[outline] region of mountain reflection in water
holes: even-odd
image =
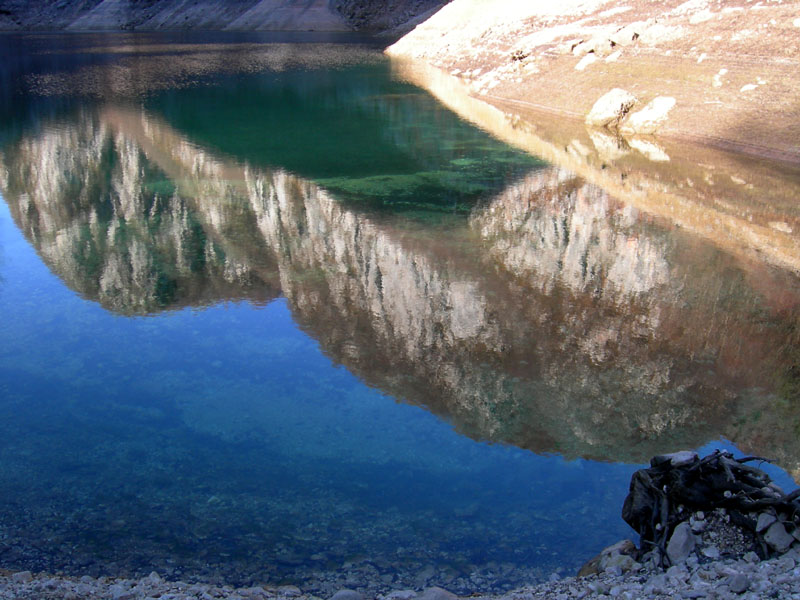
[[[77,574],[145,575],[155,569],[168,577],[236,583],[291,583],[325,598],[341,587],[356,587],[371,595],[390,589],[441,585],[461,594],[506,590],[560,571],[565,574],[628,531],[617,515],[631,472],[653,454],[729,440],[798,474],[798,304],[793,203],[750,213],[747,197],[731,202],[722,228],[705,237],[696,235],[719,216],[700,203],[677,220],[667,219],[669,183],[636,179],[636,191],[657,188],[660,197],[643,206],[623,202],[564,167],[550,166],[471,127],[418,88],[391,76],[391,66],[370,47],[259,43],[170,43],[166,37],[88,36],[30,38],[46,51],[15,54],[0,70],[0,191],[9,209],[0,211],[0,341],[0,491],[0,530],[0,566]],[[743,237],[754,237],[773,267],[730,251]],[[755,214],[755,225],[726,240],[725,233]],[[628,165],[603,169],[614,180]]]
[[[284,295],[298,324],[320,342],[323,351],[372,386],[443,416],[472,438],[513,444],[542,453],[637,463],[666,448],[695,447],[721,437],[734,440],[746,451],[773,457],[792,471],[798,468],[796,389],[797,286],[793,276],[770,270],[748,271],[721,251],[615,201],[600,189],[557,167],[539,167],[448,224],[409,221],[394,214],[351,208],[323,187],[278,168],[257,168],[205,151],[155,115],[108,105],[97,114],[83,113],[77,121],[59,123],[6,149],[4,193],[16,221],[50,268],[75,290],[115,312],[132,315],[243,298],[261,304]]]

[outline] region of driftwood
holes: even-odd
[[[725,508],[733,523],[756,534],[761,547],[759,553],[764,558],[774,553],[761,531],[757,531],[759,513],[767,512],[784,526],[784,533],[793,534],[800,525],[800,490],[787,494],[774,485],[768,475],[749,462],[770,462],[760,457],[735,458],[726,451],[717,451],[701,459],[694,452],[684,452],[652,458],[650,468],[638,470],[632,477],[630,489],[622,510],[623,519],[641,535],[641,553],[657,549],[656,556],[664,557],[667,544],[676,526],[685,521],[696,511],[710,511],[720,508]]]

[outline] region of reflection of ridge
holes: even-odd
[[[585,184],[568,171],[558,170],[555,174],[549,171],[534,175],[506,189],[487,210],[477,213],[471,220],[483,238],[490,241],[490,252],[495,259],[502,262],[517,277],[525,276],[545,293],[551,291],[557,280],[564,283],[574,292],[613,295],[617,301],[649,292],[669,282],[669,268],[665,259],[666,248],[656,238],[626,235],[625,231],[633,231],[637,215],[634,209],[613,210],[611,198],[597,187]]]
[[[77,124],[50,128],[6,152],[4,192],[14,218],[51,268],[74,288],[118,312],[139,313],[230,298],[268,299],[284,293],[300,326],[316,338],[327,353],[374,386],[445,416],[461,431],[477,438],[508,442],[538,451],[629,461],[641,460],[669,445],[695,446],[724,434],[777,459],[795,466],[800,452],[792,433],[796,415],[771,409],[783,374],[792,372],[783,351],[791,343],[792,316],[785,323],[772,313],[798,306],[792,290],[775,299],[750,288],[724,255],[687,237],[677,239],[560,168],[543,169],[506,188],[460,226],[434,236],[411,232],[384,215],[380,220],[349,210],[321,187],[281,170],[256,169],[227,162],[207,153],[164,124],[142,113],[108,108],[96,119],[83,114]],[[743,422],[748,400],[774,416],[757,423]],[[794,290],[785,281],[777,289]]]

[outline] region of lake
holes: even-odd
[[[155,570],[168,579],[246,584],[290,584],[323,596],[346,586],[370,593],[438,585],[459,594],[498,592],[575,571],[603,547],[634,534],[619,516],[631,474],[658,452],[719,448],[771,457],[779,464],[769,472],[786,488],[800,469],[800,281],[791,262],[798,183],[795,170],[779,181],[787,206],[761,230],[685,226],[682,215],[644,209],[568,168],[509,145],[457,114],[382,55],[380,42],[367,38],[313,34],[195,34],[0,35],[0,489],[0,567],[70,574],[141,576]],[[757,206],[759,189],[744,183],[714,200],[760,215],[779,208]]]

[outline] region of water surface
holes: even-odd
[[[398,74],[370,42],[254,37],[216,39],[116,36],[30,36],[3,70],[0,241],[0,567],[84,574],[144,575],[155,569],[167,577],[241,583],[290,583],[323,595],[345,586],[371,591],[440,585],[459,593],[499,591],[560,572],[568,575],[601,548],[632,533],[618,516],[631,472],[655,453],[720,444],[773,457],[790,471],[798,468],[798,279],[794,272],[743,259],[713,242],[623,202],[572,173],[508,146],[462,120]]]

